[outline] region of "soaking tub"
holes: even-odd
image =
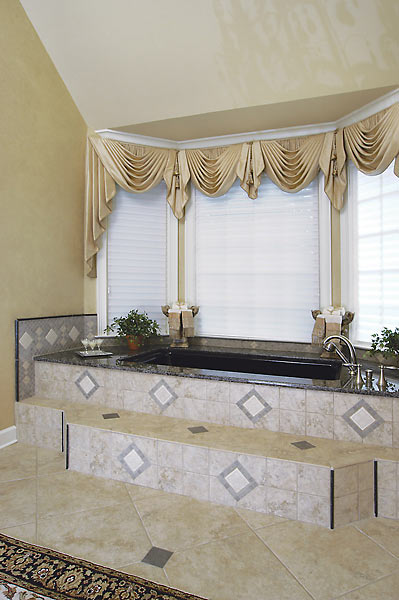
[[[339,380],[341,373],[342,362],[337,360],[318,358],[307,358],[280,356],[273,356],[261,354],[212,351],[171,348],[158,348],[146,352],[142,352],[138,355],[121,358],[118,363],[124,366],[134,363],[148,364],[172,367],[181,367],[199,370],[204,374],[216,374],[220,372],[245,376],[247,380],[265,377],[288,378],[314,380]]]

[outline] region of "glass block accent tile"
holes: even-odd
[[[312,444],[307,441],[303,440],[304,441],[300,441],[291,443],[291,445],[292,445],[302,450],[304,450],[316,447],[316,446]]]
[[[234,498],[237,502],[243,498],[258,485],[256,481],[237,459],[219,474],[217,478],[220,482]]]
[[[149,564],[156,567],[163,568],[173,554],[174,553],[165,549],[153,546],[142,560],[141,562]]]
[[[86,369],[75,382],[76,385],[86,399],[90,398],[95,392],[99,387],[93,376]]]
[[[194,427],[190,427],[186,428],[192,433],[195,434],[207,432],[209,431],[206,427],[202,426],[192,426]]]
[[[150,466],[150,462],[147,458],[134,442],[133,442],[122,452],[118,458],[124,468],[129,472],[134,480]]]
[[[161,379],[149,392],[150,395],[162,410],[164,410],[174,402],[178,396],[177,395],[164,379]]]
[[[251,390],[237,402],[237,405],[248,418],[254,423],[255,423],[272,409],[272,408],[262,397],[255,389]]]
[[[363,399],[362,399],[348,410],[342,417],[351,428],[363,438],[364,438],[381,425],[384,421],[372,407]]]

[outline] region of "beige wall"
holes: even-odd
[[[14,319],[23,317],[83,313],[83,213],[85,124],[73,101],[19,3],[15,0],[0,0],[1,35],[0,40],[0,109],[1,117],[0,144],[0,194],[1,210],[0,235],[0,430],[13,424],[14,380]]]

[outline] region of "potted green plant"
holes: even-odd
[[[384,327],[379,334],[375,333],[371,337],[372,342],[370,350],[366,353],[370,356],[374,356],[379,362],[395,366],[399,366],[399,329],[398,327],[394,330]]]
[[[144,340],[149,338],[155,335],[159,335],[159,324],[154,320],[150,319],[145,311],[141,312],[135,309],[131,309],[126,316],[115,317],[112,322],[105,330],[106,333],[114,332],[119,338],[126,338],[130,349],[135,350],[141,346]]]

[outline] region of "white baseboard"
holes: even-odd
[[[0,449],[10,445],[17,442],[16,426],[14,425],[2,430],[0,430]]]

